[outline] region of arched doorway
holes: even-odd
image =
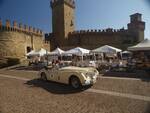
[[[27,45],[26,51],[27,49],[27,53],[31,52],[32,50],[32,48],[28,46]]]

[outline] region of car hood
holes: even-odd
[[[94,69],[92,68],[84,67],[80,67],[68,66],[69,67],[64,67],[59,70],[66,71],[78,71],[83,72],[88,71],[86,72],[91,71]]]

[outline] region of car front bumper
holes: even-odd
[[[87,77],[83,84],[82,83],[83,86],[90,85],[94,85],[92,84],[96,83],[97,79],[97,75],[95,75],[91,77]]]

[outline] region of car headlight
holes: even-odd
[[[85,76],[87,79],[89,77],[88,73],[81,73],[81,75]]]

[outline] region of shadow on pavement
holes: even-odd
[[[148,103],[146,111],[143,113],[150,113],[150,103]]]
[[[7,70],[19,70],[32,71],[38,71],[43,68],[36,66],[14,66],[16,67],[12,67]]]
[[[48,82],[43,81],[39,79],[34,79],[29,81],[28,81],[24,84],[26,84],[32,87],[39,87],[44,89],[51,93],[58,94],[69,94],[83,92],[85,90],[86,90],[92,86],[87,86],[80,89],[75,89],[69,86],[70,85],[61,84],[54,82],[46,81]]]

